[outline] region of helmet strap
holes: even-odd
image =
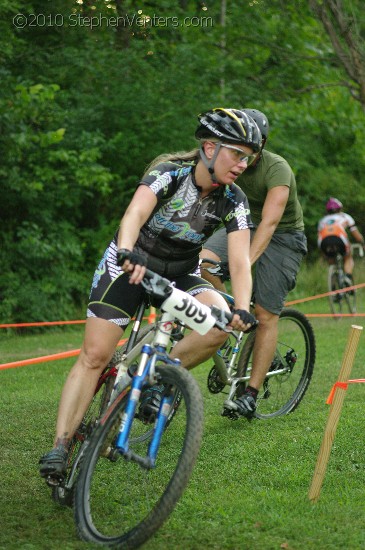
[[[214,171],[214,165],[221,146],[221,143],[217,142],[213,156],[210,160],[206,156],[202,145],[200,145],[200,154],[201,158],[209,173],[211,177],[212,182],[215,187],[219,186],[220,184],[217,180]]]

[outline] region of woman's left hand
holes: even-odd
[[[238,309],[233,309],[233,318],[230,325],[233,329],[238,330],[245,332],[249,332],[253,330],[257,326],[258,322],[252,313],[246,310]]]

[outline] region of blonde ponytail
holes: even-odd
[[[157,165],[163,163],[176,161],[181,160],[185,162],[192,162],[198,159],[199,155],[199,149],[197,148],[187,152],[185,151],[174,152],[172,153],[162,154],[157,157],[147,166],[146,171],[147,172],[154,168]]]

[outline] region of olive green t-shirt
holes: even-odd
[[[276,231],[280,232],[297,230],[304,231],[303,212],[297,196],[297,190],[295,176],[287,161],[279,155],[270,152],[264,149],[260,160],[257,166],[246,169],[238,178],[235,183],[238,184],[247,196],[250,206],[252,222],[257,226],[260,223],[262,215],[262,210],[268,190],[274,187],[283,185],[289,187],[289,197],[282,217],[277,227]]]

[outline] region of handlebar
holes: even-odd
[[[216,327],[221,330],[227,332],[231,332],[226,326],[232,321],[234,313],[223,310],[214,305],[210,307],[198,301],[197,299],[185,292],[176,288],[172,282],[153,271],[147,268],[143,279],[141,283],[147,293],[157,299],[162,300],[161,310],[169,313],[200,334],[205,335],[211,328]],[[259,322],[256,321],[247,332],[253,330]],[[126,250],[124,254],[125,259],[129,258]]]
[[[142,284],[147,293],[164,300],[160,307],[162,311],[167,311],[196,331],[201,334],[206,334],[213,326],[225,332],[230,332],[227,326],[233,319],[234,313],[221,309],[215,305],[209,306],[201,303],[197,299],[183,291],[176,289],[173,283],[154,272],[147,269]],[[250,332],[256,328],[259,322],[257,319],[245,333]]]
[[[230,276],[228,263],[221,261],[216,261],[208,258],[204,258],[199,260],[199,264],[200,268],[220,278],[222,282],[230,280]],[[212,267],[208,267],[202,266],[203,263],[207,263],[212,265]]]
[[[364,257],[364,245],[359,243],[354,243],[352,244],[351,245],[351,252],[354,253],[356,249],[358,253],[360,258]]]
[[[228,332],[227,326],[233,318],[233,314],[221,309],[214,305],[210,307],[198,301],[197,299],[183,291],[175,288],[174,283],[147,268],[144,278],[141,283],[147,293],[155,297],[155,298],[164,299],[160,307],[162,311],[168,312],[191,328],[195,330],[200,334],[204,335],[214,326],[224,331]]]

